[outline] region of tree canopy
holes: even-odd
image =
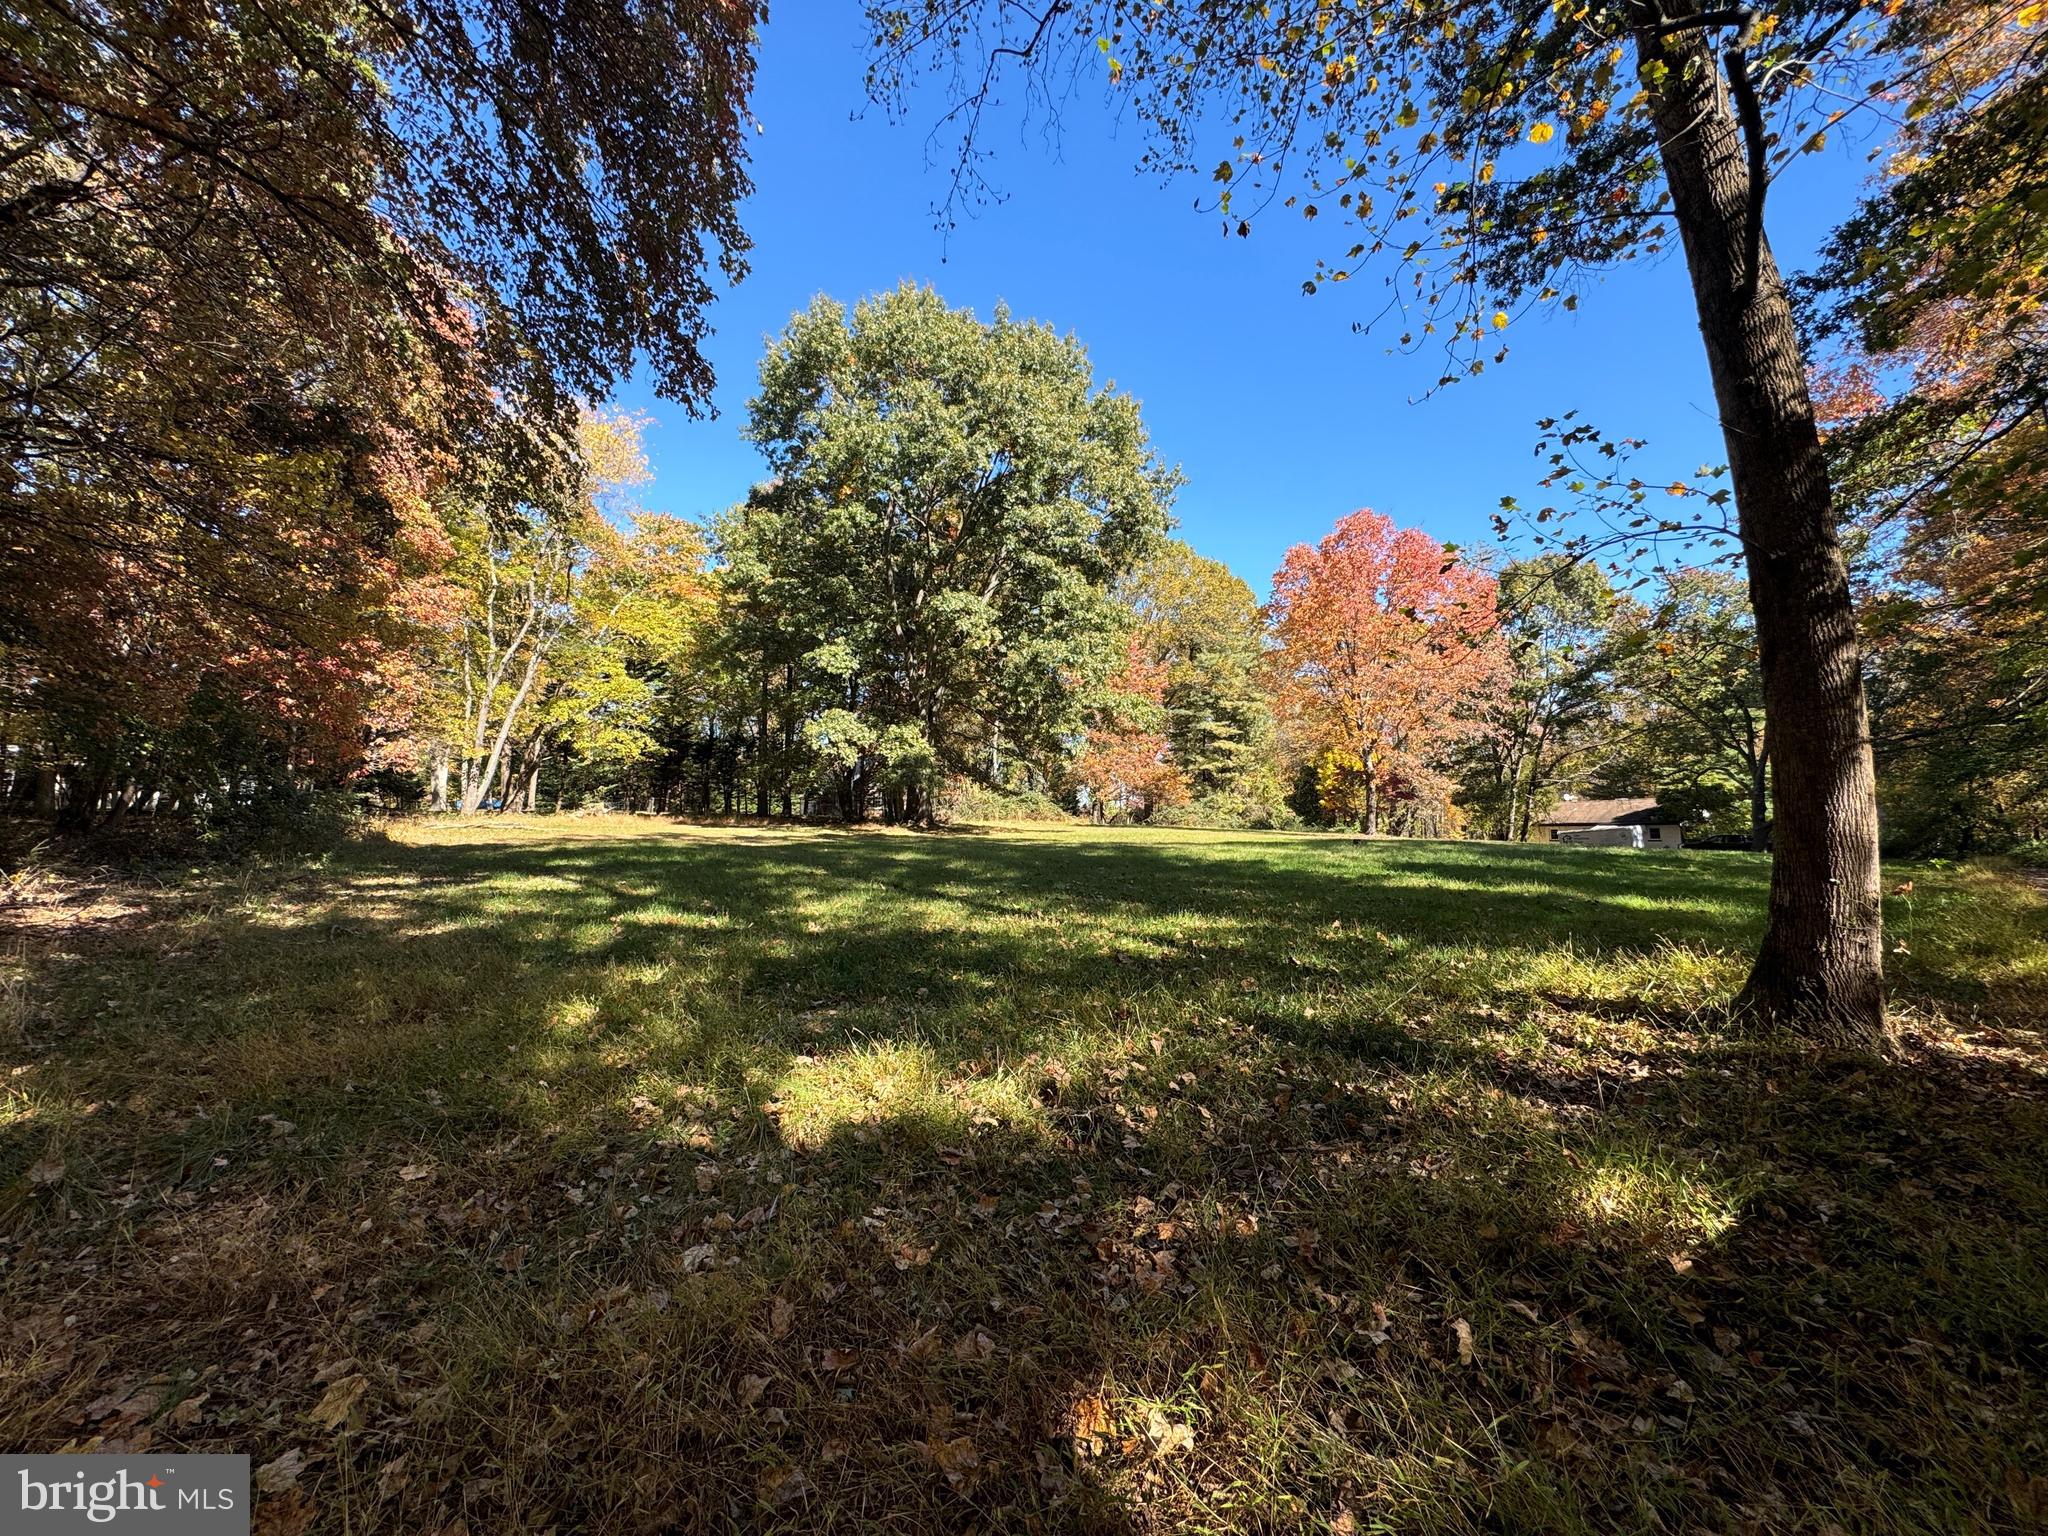
[[[1122,644],[1113,588],[1163,530],[1176,476],[1152,458],[1135,401],[1111,387],[1096,390],[1086,354],[1075,340],[999,309],[989,322],[947,307],[933,291],[906,286],[852,308],[822,298],[795,319],[764,361],[748,432],[765,453],[774,477],[721,523],[719,541],[733,598],[770,625],[799,674],[811,744],[839,770],[853,804],[882,784],[892,815],[924,820],[942,774],[987,774],[997,751],[1046,754],[1080,726],[1084,700],[1115,664]]]

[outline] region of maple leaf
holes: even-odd
[[[367,1378],[359,1374],[339,1378],[330,1385],[320,1401],[307,1415],[313,1423],[331,1431],[339,1430],[356,1416],[368,1386]]]

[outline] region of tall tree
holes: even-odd
[[[1633,740],[1620,758],[1639,767],[1634,784],[1605,786],[1636,791],[1650,777],[1662,797],[1696,815],[1732,802],[1742,808],[1752,849],[1767,848],[1772,836],[1769,769],[1772,748],[1754,619],[1744,602],[1741,579],[1726,570],[1709,567],[1668,572],[1655,602],[1646,608],[1628,604],[1618,621],[1611,662]]]
[[[1122,814],[1144,817],[1161,808],[1179,803],[1187,794],[1187,779],[1174,758],[1167,730],[1167,665],[1148,656],[1143,638],[1131,637],[1123,666],[1105,681],[1072,767],[1073,779],[1087,791],[1089,806],[1097,815]]]
[[[1803,288],[1823,364],[1819,382],[1830,456],[1845,501],[1865,533],[1866,629],[1872,654],[1874,729],[1889,839],[1917,851],[1967,852],[2038,834],[2048,819],[2048,657],[2041,637],[2048,632],[2048,221],[2041,218],[2041,168],[2048,148],[2048,15],[1989,0],[1944,0],[1913,8],[1909,36],[1920,67],[1887,91],[1903,123],[1870,195],[1836,233]]]
[[[512,0],[400,0],[399,4],[28,0],[0,16],[0,639],[38,680],[36,699],[111,697],[110,684],[144,707],[106,713],[89,741],[51,721],[52,768],[90,788],[109,749],[103,727],[175,714],[194,672],[161,652],[173,630],[249,636],[254,653],[347,656],[373,644],[381,567],[412,562],[419,500],[457,479],[502,486],[501,506],[533,493],[562,455],[577,395],[599,395],[639,357],[668,394],[696,407],[710,387],[700,348],[712,265],[738,276],[755,5],[640,4],[609,0],[546,14]],[[198,638],[197,655],[234,651]]]
[[[1223,564],[1200,555],[1179,539],[1162,540],[1123,583],[1122,597],[1137,619],[1139,641],[1148,660],[1165,668],[1162,698],[1170,758],[1208,814],[1241,821],[1270,815],[1282,797],[1274,762],[1274,724],[1264,685],[1264,618],[1253,590]]]
[[[795,318],[763,362],[748,433],[766,454],[776,477],[721,526],[721,544],[738,597],[802,640],[809,740],[838,767],[845,810],[857,816],[877,791],[892,819],[928,821],[938,781],[946,774],[986,775],[997,734],[1012,752],[1050,754],[1079,729],[1081,704],[1122,652],[1113,587],[1160,533],[1176,478],[1152,459],[1135,401],[1109,387],[1097,390],[1080,344],[999,309],[990,322],[948,307],[934,292],[905,285],[851,310],[823,298]]]
[[[1249,234],[1251,215],[1274,204],[1350,227],[1307,287],[1348,280],[1378,255],[1395,258],[1388,302],[1412,347],[1447,338],[1445,382],[1480,371],[1525,303],[1575,302],[1588,272],[1663,247],[1674,224],[1683,246],[1728,452],[1774,730],[1779,825],[1766,933],[1738,1007],[1834,1041],[1870,1046],[1884,1030],[1875,788],[1850,587],[1791,307],[1762,226],[1772,153],[1765,113],[1785,122],[1783,153],[1811,147],[1868,78],[1900,61],[1907,6],[1792,0],[1765,13],[1646,0],[1530,6],[1505,0],[1287,0],[1233,7],[1188,0],[882,1],[869,7],[878,40],[873,87],[886,98],[921,59],[948,71],[966,93],[953,117],[968,133],[954,187],[971,195],[980,177],[973,134],[1008,65],[1052,71],[1094,52],[1114,90],[1154,129],[1149,164],[1177,172],[1210,167],[1225,228]],[[1203,130],[1212,121],[1230,142],[1217,159]]]
[[[1609,631],[1618,604],[1614,591],[1597,565],[1559,553],[1509,563],[1500,573],[1501,624],[1512,671],[1510,686],[1471,749],[1475,772],[1466,781],[1502,839],[1526,840],[1535,815],[1554,799],[1561,785],[1575,779],[1587,753],[1606,744],[1611,689]]]
[[[1507,658],[1496,627],[1495,578],[1459,559],[1418,529],[1399,529],[1382,514],[1363,509],[1349,514],[1317,545],[1292,547],[1274,579],[1271,611],[1277,699],[1294,737],[1326,768],[1331,783],[1357,784],[1358,822],[1369,834],[1380,831],[1383,804],[1398,790],[1441,786],[1440,756],[1445,746],[1479,729],[1483,711],[1503,681]]]

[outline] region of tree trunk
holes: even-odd
[[[445,812],[449,809],[450,765],[448,752],[445,746],[436,746],[433,764],[433,776],[432,809],[437,812]]]
[[[1770,846],[1770,826],[1768,802],[1768,758],[1759,757],[1752,765],[1750,795],[1750,846],[1753,851],[1763,851]]]
[[[1792,310],[1767,244],[1756,239],[1757,271],[1749,271],[1751,181],[1740,127],[1723,98],[1720,76],[1704,35],[1688,30],[1660,40],[1647,29],[1637,35],[1639,58],[1664,60],[1670,72],[1652,91],[1652,105],[1675,218],[1682,237],[1729,458],[1760,651],[1777,816],[1767,930],[1736,1010],[1828,1043],[1874,1048],[1884,1037],[1881,913],[1874,779],[1860,657],[1849,584]]]

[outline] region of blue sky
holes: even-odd
[[[1059,140],[1007,118],[989,139],[1006,200],[942,235],[931,212],[945,191],[944,166],[928,162],[926,132],[943,104],[936,87],[914,101],[911,121],[893,125],[862,96],[863,46],[856,6],[808,1],[778,6],[763,39],[754,111],[765,130],[752,141],[755,194],[743,211],[754,246],[750,276],[713,306],[717,419],[697,422],[635,380],[618,400],[651,413],[649,507],[695,517],[738,501],[762,472],[758,453],[740,437],[763,346],[818,292],[849,301],[912,279],[986,316],[998,300],[1081,338],[1097,375],[1140,398],[1156,451],[1188,476],[1175,508],[1182,538],[1238,571],[1262,597],[1288,545],[1322,536],[1342,513],[1366,505],[1463,545],[1491,541],[1489,518],[1504,494],[1536,500],[1535,420],[1575,408],[1614,434],[1646,438],[1645,478],[1674,478],[1725,460],[1681,258],[1634,264],[1611,276],[1572,313],[1534,315],[1511,326],[1507,364],[1423,400],[1439,355],[1388,356],[1385,338],[1351,330],[1378,295],[1378,273],[1307,298],[1300,290],[1316,259],[1350,243],[1340,229],[1270,213],[1248,240],[1222,238],[1217,221],[1193,210],[1201,186],[1138,176],[1139,134],[1085,91],[1068,106]],[[1860,148],[1807,157],[1773,187],[1767,225],[1781,262],[1796,267],[1850,205],[1865,169]]]

